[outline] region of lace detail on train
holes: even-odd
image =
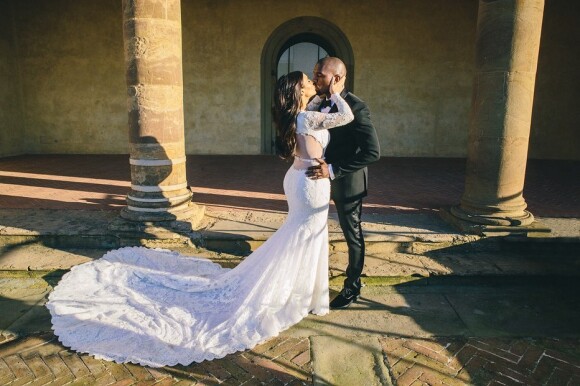
[[[327,217],[330,192],[329,180],[310,180],[301,172],[291,167],[284,178],[284,187],[290,207],[286,222],[259,248],[234,269],[226,269],[206,259],[185,256],[166,250],[129,247],[111,251],[98,260],[75,267],[65,275],[50,295],[47,306],[52,315],[53,330],[63,344],[77,351],[92,354],[97,358],[121,362],[131,362],[155,367],[196,362],[218,358],[237,351],[248,349],[278,334],[301,320],[310,312],[320,315],[328,314],[328,244]]]

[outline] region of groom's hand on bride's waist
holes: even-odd
[[[320,164],[308,167],[306,173],[307,177],[314,179],[330,178],[329,166],[324,160],[320,158],[316,158],[316,160]]]

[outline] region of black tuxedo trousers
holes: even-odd
[[[363,197],[367,196],[368,182],[368,173],[367,166],[380,158],[380,149],[377,134],[370,117],[370,112],[366,103],[351,93],[345,90],[341,95],[350,106],[354,116],[354,120],[346,125],[330,129],[330,141],[325,153],[325,161],[331,165],[335,178],[331,180],[331,197],[336,206],[341,228],[348,246],[349,259],[344,286],[353,290],[358,294],[361,285],[360,278],[364,265],[365,247],[361,224],[362,206]],[[336,112],[336,105],[329,112]]]

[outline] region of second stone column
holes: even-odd
[[[131,181],[131,190],[127,197],[127,207],[120,213],[123,218],[136,221],[162,221],[188,219],[195,215],[200,209],[191,202],[191,194],[187,187],[184,135],[181,22],[180,0],[166,0],[162,2],[151,0],[123,0],[123,20],[129,124]]]
[[[533,100],[544,4],[544,0],[480,0],[477,26],[476,65],[472,102],[465,189],[460,206],[450,210],[456,217],[469,223],[503,227],[526,226],[534,221],[532,214],[527,211],[523,193],[532,112]]]

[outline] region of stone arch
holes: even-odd
[[[351,45],[346,36],[337,26],[321,18],[304,16],[292,19],[282,24],[274,30],[264,45],[261,60],[261,152],[265,154],[273,154],[274,150],[272,142],[275,132],[272,120],[273,94],[276,81],[276,67],[282,53],[289,47],[300,42],[309,42],[322,46],[330,55],[339,57],[344,61],[348,72],[347,85],[348,89],[354,91],[354,57]]]

